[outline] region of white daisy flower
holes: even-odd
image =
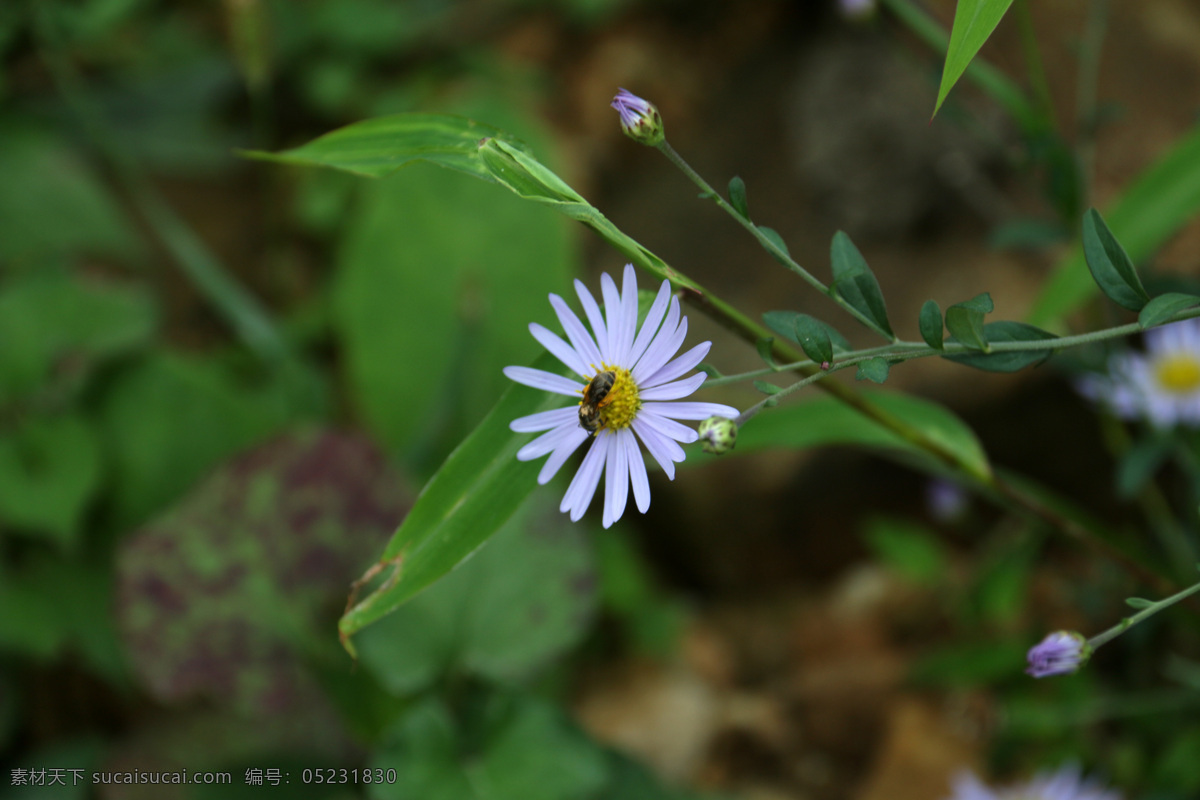
[[[546,432],[520,449],[516,457],[525,462],[550,454],[538,476],[539,485],[548,482],[582,443],[593,440],[559,507],[575,521],[582,517],[596,492],[602,472],[605,477],[603,524],[606,529],[623,516],[631,484],[637,509],[644,514],[650,502],[648,477],[636,440],[640,441],[672,480],[676,463],[686,459],[680,444],[695,442],[698,433],[675,420],[702,420],[712,416],[735,417],[739,411],[723,404],[678,401],[693,393],[708,377],[703,373],[681,378],[701,362],[712,345],[707,341],[674,358],[687,334],[687,319],[681,315],[678,299],[672,296],[669,283],[664,281],[639,331],[638,326],[638,293],[634,267],[626,264],[621,292],[608,274],[601,275],[604,314],[584,284],[576,279],[575,287],[592,331],[588,330],[562,298],[552,293],[549,298],[570,343],[539,324],[529,325],[534,338],[579,377],[575,379],[527,367],[507,366],[503,373],[517,383],[580,399],[574,405],[519,418],[509,425],[514,432]]]
[[[1109,361],[1107,376],[1092,376],[1080,382],[1080,391],[1090,398],[1102,401],[1121,417],[1132,419],[1146,419],[1160,429],[1178,425],[1200,426],[1200,318],[1175,323],[1148,331],[1145,336],[1145,353],[1128,352],[1115,355]]]
[[[1119,792],[1107,789],[1094,779],[1083,777],[1077,765],[1068,764],[1053,772],[1042,773],[1027,782],[1002,789],[992,789],[983,784],[975,775],[969,772],[961,773],[954,782],[954,794],[947,800],[1122,800]]]

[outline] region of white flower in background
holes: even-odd
[[[575,281],[576,290],[591,328],[591,333],[559,295],[548,296],[570,343],[537,323],[529,325],[532,335],[579,378],[570,378],[518,365],[504,368],[504,374],[517,383],[580,399],[571,406],[518,418],[509,425],[516,432],[546,432],[520,449],[517,459],[530,460],[550,454],[537,479],[541,485],[549,481],[581,443],[593,439],[559,507],[575,521],[582,517],[596,492],[602,472],[606,479],[602,525],[607,528],[623,515],[631,484],[637,509],[643,513],[650,507],[649,483],[638,440],[673,480],[675,463],[686,459],[680,444],[695,442],[698,433],[675,420],[702,420],[712,416],[735,417],[738,410],[718,403],[677,402],[693,393],[707,379],[704,373],[681,377],[700,363],[712,345],[707,341],[674,358],[687,334],[687,319],[681,315],[678,299],[672,296],[669,283],[664,281],[639,331],[638,326],[638,294],[634,267],[626,264],[621,292],[608,274],[601,275],[604,313],[583,283]]]
[[[953,795],[946,800],[1121,800],[1121,795],[1116,791],[1105,789],[1093,779],[1084,778],[1076,765],[1067,765],[1054,772],[1040,774],[1028,782],[1000,789],[992,789],[981,783],[975,775],[965,771],[955,781]]]
[[[1078,386],[1083,394],[1108,406],[1119,416],[1130,419],[1146,419],[1160,429],[1177,425],[1193,426],[1200,425],[1200,319],[1191,319],[1149,330],[1145,335],[1145,353],[1127,352],[1114,355],[1109,360],[1107,376],[1088,376]]]

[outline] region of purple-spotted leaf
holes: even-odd
[[[120,628],[138,677],[156,700],[173,705],[202,698],[240,712],[273,715],[291,710],[312,681],[296,656],[333,637],[333,624],[350,582],[360,574],[411,504],[409,493],[376,447],[355,436],[321,430],[289,435],[248,452],[221,467],[174,508],[124,541],[118,553],[118,615]]]

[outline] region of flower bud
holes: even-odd
[[[664,140],[665,134],[663,123],[658,110],[653,104],[621,88],[610,105],[619,112],[621,127],[625,134],[636,141],[651,146],[656,146]]]
[[[738,428],[734,420],[717,416],[713,416],[706,419],[699,425],[698,432],[704,451],[711,454],[721,455],[732,450],[735,446]]]
[[[1057,631],[1046,636],[1041,642],[1030,649],[1027,655],[1029,666],[1025,672],[1036,678],[1065,674],[1072,674],[1086,664],[1091,654],[1091,649],[1086,638],[1082,634],[1071,631]]]

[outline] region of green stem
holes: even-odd
[[[701,189],[705,196],[713,201],[745,229],[778,261],[814,288],[834,301],[846,312],[868,327],[875,327],[873,322],[849,304],[822,282],[791,258],[788,252],[762,232],[760,228],[733,208],[721,195],[678,154],[665,138],[657,147],[667,158]]]
[[[1098,122],[1098,90],[1100,57],[1108,19],[1108,0],[1092,0],[1089,4],[1088,13],[1079,48],[1079,64],[1076,91],[1076,147],[1085,194],[1085,204],[1092,184],[1096,133]]]
[[[1054,129],[1056,125],[1054,104],[1039,47],[1037,41],[1028,0],[1016,0],[1016,15],[1030,82],[1035,96],[1040,107],[1040,111],[1049,128]]]
[[[1134,625],[1155,614],[1177,603],[1200,590],[1200,583],[1197,583],[1165,599],[1155,602],[1143,609],[1133,616],[1124,619],[1114,627],[1088,640],[1088,644],[1093,650],[1103,645],[1125,632]]]

